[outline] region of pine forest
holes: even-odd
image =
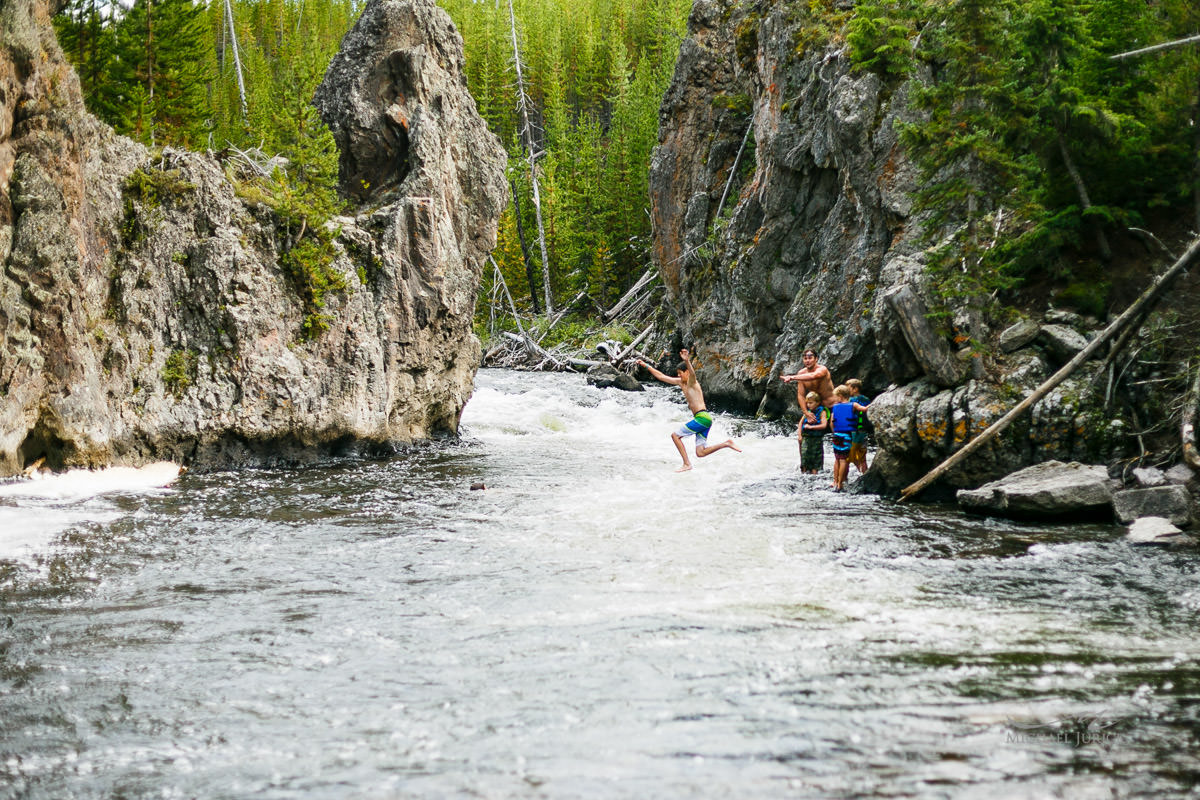
[[[891,87],[918,78],[913,102],[921,116],[901,132],[922,170],[922,188],[914,200],[938,254],[930,266],[947,297],[993,296],[1048,273],[1082,310],[1100,314],[1109,300],[1110,237],[1117,229],[1152,227],[1165,210],[1193,207],[1186,219],[1200,230],[1200,45],[1189,43],[1123,59],[1113,55],[1181,39],[1200,29],[1200,9],[1186,0],[989,0],[877,0],[855,4],[810,0],[790,5],[802,25],[796,54],[818,47],[840,47],[861,71],[876,71]],[[469,85],[481,113],[508,150],[512,200],[502,219],[494,261],[522,312],[543,313],[574,298],[583,314],[610,306],[651,264],[646,171],[657,136],[658,108],[686,27],[688,0],[496,0],[442,0],[464,38]],[[90,108],[119,131],[150,145],[247,150],[284,158],[287,167],[264,187],[293,213],[320,220],[336,211],[334,144],[308,101],[360,6],[353,0],[136,0],[129,6],[97,0],[71,0],[56,20],[62,46],[75,64]],[[751,21],[770,4],[743,3]],[[495,271],[487,271],[483,292],[494,290]]]

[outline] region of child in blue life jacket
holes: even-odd
[[[856,411],[862,412],[866,410],[866,406],[853,402],[851,389],[844,384],[837,386],[834,390],[835,397],[838,401],[833,406],[831,410],[832,438],[833,453],[835,458],[833,487],[836,492],[844,491],[849,467],[849,458],[854,430],[854,415]]]
[[[864,473],[868,467],[866,457],[867,449],[868,420],[865,411],[856,410],[854,416],[854,430],[851,435],[851,448],[847,460],[856,466],[860,474]],[[863,407],[869,406],[871,399],[862,394],[862,382],[855,378],[846,380],[845,384],[852,391],[851,402]]]
[[[825,435],[829,429],[829,409],[820,404],[820,396],[815,392],[809,392],[806,396],[806,409],[800,420],[799,429],[801,460],[801,471],[807,474],[818,474],[823,468],[823,444]]]

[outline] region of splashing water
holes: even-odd
[[[719,451],[682,474],[669,434],[689,417],[676,389],[629,394],[586,387],[579,376],[484,371],[463,417],[460,441],[417,447],[387,462],[332,463],[318,469],[184,476],[173,488],[72,501],[0,497],[9,522],[61,512],[53,540],[22,562],[0,562],[0,635],[0,795],[43,797],[446,797],[647,797],[1180,795],[1200,777],[1195,756],[1200,680],[1194,552],[1131,549],[1111,526],[1023,526],[828,491],[829,475],[800,476],[794,429],[717,413],[712,441],[733,436],[745,452]]]

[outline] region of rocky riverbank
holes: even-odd
[[[481,264],[491,249],[506,196],[503,149],[479,117],[462,75],[462,42],[448,17],[429,0],[372,0],[326,76],[319,106],[340,144],[343,189],[354,200],[349,212],[318,232],[285,218],[244,187],[234,166],[207,154],[149,149],[115,134],[85,111],[77,79],[54,38],[48,0],[7,0],[0,8],[0,239],[0,476],[14,474],[41,457],[50,467],[130,465],[168,458],[202,468],[302,461],[330,451],[382,448],[455,430],[480,357],[471,324]]]
[[[947,332],[927,333],[930,352],[920,352],[906,339],[900,294],[911,322],[945,301],[928,281],[919,218],[911,209],[918,171],[898,139],[897,124],[913,120],[906,83],[889,86],[871,72],[854,71],[841,45],[797,47],[811,21],[782,7],[756,7],[727,0],[699,0],[694,7],[673,82],[665,97],[651,175],[656,254],[668,292],[669,313],[660,322],[662,349],[693,348],[711,402],[773,416],[797,416],[795,388],[777,379],[798,369],[803,349],[814,348],[837,382],[858,376],[874,400],[871,415],[879,451],[863,487],[885,494],[899,492],[1004,414],[1089,342],[1105,322],[1050,306],[1048,293],[1033,294],[1019,313],[1014,307],[987,313],[949,300]],[[1181,395],[1163,391],[1185,368],[1185,358],[1171,340],[1184,299],[1168,299],[1157,312],[1137,322],[1135,335],[1109,359],[1105,349],[1034,406],[1028,415],[945,477],[928,496],[944,498],[1044,460],[1166,465],[1179,456],[1179,434],[1167,422],[1178,417]],[[1163,260],[1157,246],[1131,241],[1129,260],[1146,262],[1147,271],[1128,271],[1139,290]],[[1194,277],[1182,286],[1178,298],[1198,296]]]

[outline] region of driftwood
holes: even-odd
[[[654,324],[651,323],[623,350],[619,353],[613,361],[614,364],[618,364],[628,358],[643,341],[647,338],[654,328]]]
[[[928,311],[922,299],[907,285],[902,285],[885,295],[885,300],[895,313],[905,338],[920,365],[929,377],[941,387],[950,387],[958,384],[964,375],[964,369],[943,338],[934,331],[928,320]]]
[[[602,314],[603,319],[606,321],[613,319],[624,310],[635,298],[640,291],[652,281],[656,274],[652,268],[646,271],[639,279],[617,302],[613,307]]]
[[[1142,309],[1158,299],[1174,279],[1185,272],[1193,263],[1200,259],[1200,238],[1197,238],[1183,255],[1165,272],[1158,277],[1133,304],[1072,359],[1055,373],[1018,405],[919,480],[902,490],[901,502],[917,494],[991,440],[1010,425],[1016,418],[1044,397],[1086,361],[1104,344],[1141,313]]]
[[[507,338],[521,345],[531,356],[543,358],[543,362],[548,361],[558,369],[564,368],[565,364],[560,358],[543,348],[530,337],[524,334],[516,334],[506,331],[502,334]]]

